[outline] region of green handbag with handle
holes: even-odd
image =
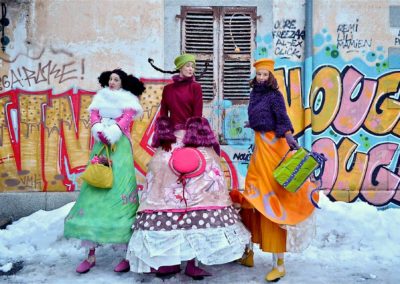
[[[326,160],[324,156],[314,152],[310,152],[303,148],[299,148],[290,158],[286,159],[287,156],[291,150],[288,151],[275,169],[273,175],[277,182],[290,192],[296,192],[313,172],[322,165],[325,160]]]

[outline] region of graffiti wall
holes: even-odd
[[[33,1],[5,1],[1,15],[10,23],[3,28],[9,42],[1,47],[0,55],[0,191],[24,192],[31,191],[70,191],[79,190],[80,182],[79,175],[84,170],[93,141],[90,136],[88,106],[99,85],[96,79],[102,71],[120,68],[139,77],[154,77],[155,73],[146,60],[150,56],[159,62],[163,62],[162,43],[162,22],[157,15],[163,12],[163,1],[148,1],[145,6],[135,1],[91,1],[57,1],[47,0]],[[132,137],[135,142],[139,180],[145,171],[145,166],[151,156],[146,151],[146,147],[140,148],[139,143],[157,110],[159,102],[160,86],[164,86],[163,80],[147,83],[147,92],[144,96],[145,116],[133,126]]]
[[[399,140],[400,120],[400,68],[397,54],[390,54],[390,49],[396,46],[400,27],[395,28],[391,27],[387,16],[390,12],[390,2],[370,3],[361,8],[360,1],[335,1],[327,3],[323,1],[314,1],[312,21],[314,29],[311,42],[313,46],[313,57],[305,58],[305,2],[274,1],[274,22],[272,32],[256,36],[257,48],[253,53],[253,58],[272,57],[276,60],[276,76],[298,139],[302,145],[307,146],[307,139],[314,151],[323,153],[329,159],[325,166],[318,174],[327,195],[333,200],[348,202],[359,200],[378,206],[400,204],[400,175],[399,171],[400,159]],[[252,145],[238,146],[230,145],[225,148],[242,185],[252,151]],[[246,105],[237,108],[232,116],[236,121],[247,118]],[[306,61],[311,61],[312,74],[308,87],[305,76]],[[329,11],[337,17],[319,17],[318,11]],[[238,127],[233,123],[231,131],[237,131]],[[375,18],[374,24],[369,20]]]
[[[400,67],[391,50],[400,45],[399,36],[400,27],[392,27],[388,19],[391,2],[370,3],[361,9],[358,1],[314,1],[313,11],[312,57],[305,56],[306,34],[305,1],[276,1],[273,6],[272,30],[266,33],[256,30],[254,58],[271,57],[276,59],[276,76],[298,139],[304,145],[324,154],[329,159],[324,168],[319,171],[318,178],[322,181],[325,193],[333,200],[349,202],[361,200],[377,206],[391,204],[400,206],[400,139]],[[56,18],[27,21],[20,9],[11,6],[8,13],[15,19],[9,27],[11,42],[20,43],[8,47],[0,58],[0,128],[0,191],[79,191],[80,181],[79,176],[85,167],[92,143],[89,126],[87,107],[98,87],[96,79],[100,71],[120,67],[141,77],[147,88],[141,99],[145,111],[143,116],[133,123],[131,135],[134,143],[135,165],[140,186],[143,185],[148,163],[155,151],[150,146],[163,87],[169,80],[150,68],[146,61],[149,56],[157,62],[163,62],[162,45],[162,21],[142,7],[136,7],[140,13],[131,20],[130,14],[122,12],[129,6],[108,6],[116,16],[112,18],[116,26],[129,26],[136,30],[142,29],[143,33],[131,35],[121,28],[114,43],[102,41],[102,36],[114,33],[103,23],[86,23],[88,36],[84,40],[81,32],[74,36],[53,25]],[[222,146],[221,160],[229,187],[243,189],[247,168],[253,149],[251,130],[244,128],[242,122],[247,120],[247,105],[234,105],[229,101],[224,101],[224,108],[228,109],[224,118],[224,131],[234,138],[242,137],[242,143],[228,143]],[[47,5],[38,5],[34,1],[24,6],[26,13],[32,10],[56,14],[68,8],[61,3],[47,0]],[[150,1],[148,5],[162,13],[163,1]],[[87,9],[90,17],[102,12],[81,4],[77,9]],[[331,11],[336,17],[319,17],[319,11]],[[311,63],[309,83],[305,75],[306,62]],[[74,17],[70,11],[57,20],[66,21]],[[39,40],[35,45],[27,44],[36,35]],[[371,23],[372,12],[376,21]]]
[[[351,1],[347,3],[341,0],[347,12],[343,12],[340,18],[323,20],[319,18],[315,19],[315,28],[313,38],[314,48],[313,65],[314,69],[312,86],[309,92],[309,104],[312,114],[313,149],[324,153],[330,158],[321,175],[322,180],[331,199],[349,202],[359,199],[378,206],[390,203],[400,204],[400,195],[399,191],[400,179],[399,167],[400,161],[399,151],[400,141],[400,101],[399,97],[400,79],[400,69],[393,62],[389,49],[395,45],[398,29],[393,28],[388,16],[391,12],[390,1],[363,3],[363,9],[359,8],[360,1]],[[319,2],[315,8],[338,12],[338,8],[331,4]]]

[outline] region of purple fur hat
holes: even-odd
[[[183,139],[183,143],[187,146],[197,147],[200,146],[210,147],[218,143],[214,134],[211,128],[207,119],[203,117],[192,117],[187,120],[186,125],[186,131],[185,135]]]
[[[176,142],[176,138],[174,134],[174,128],[171,121],[169,117],[160,117],[156,119],[154,135],[151,146],[155,148],[156,148],[160,147],[163,142],[175,143]]]

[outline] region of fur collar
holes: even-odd
[[[94,97],[88,109],[90,111],[94,109],[100,110],[105,108],[106,109],[117,109],[121,110],[128,109],[132,109],[137,112],[137,116],[141,115],[144,112],[140,104],[138,97],[134,95],[130,92],[123,89],[115,90],[111,90],[107,87],[98,91]]]
[[[179,75],[174,75],[172,78],[175,83],[183,83],[187,82],[189,83],[195,81],[194,76],[188,77],[182,77]]]

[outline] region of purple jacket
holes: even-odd
[[[280,91],[269,88],[264,84],[255,83],[255,84],[250,94],[250,99],[248,109],[249,125],[253,130],[266,132],[269,131],[275,131],[276,137],[284,137],[286,132],[289,131],[294,132],[292,124],[287,114],[285,103],[282,95]]]

